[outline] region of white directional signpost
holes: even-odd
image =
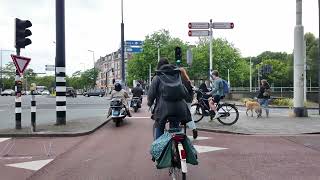
[[[45,65],[45,71],[55,71],[55,65]]]
[[[209,62],[210,66],[209,71],[209,77],[211,77],[210,74],[211,73],[213,69],[212,56],[212,29],[233,29],[234,27],[234,23],[230,22],[212,22],[212,19],[210,19],[210,22],[192,22],[188,23],[188,28],[191,29],[200,29],[198,30],[189,30],[188,34],[190,37],[194,37],[209,36],[210,40],[210,48],[209,52],[210,57]],[[200,30],[201,29],[203,30]],[[208,29],[210,30],[207,30]]]

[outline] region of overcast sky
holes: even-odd
[[[161,29],[166,29],[170,31],[171,35],[192,43],[196,42],[197,38],[188,36],[188,22],[200,22],[209,21],[211,17],[215,23],[226,21],[234,22],[235,26],[234,30],[214,30],[214,38],[221,37],[233,43],[240,51],[243,56],[255,56],[266,50],[291,52],[293,48],[293,43],[295,20],[295,0],[194,0],[124,0],[125,40],[143,40],[146,35]],[[65,0],[66,22],[66,60],[67,74],[71,74],[75,71],[93,67],[92,53],[87,50],[94,50],[96,59],[117,50],[120,44],[121,0]],[[37,72],[44,72],[45,64],[54,64],[55,48],[55,0],[0,0],[0,48],[14,50],[14,18],[27,19],[31,21],[33,25],[31,29],[33,35],[31,36],[32,44],[25,49],[22,49],[21,55],[33,58],[29,66]],[[318,38],[318,6],[316,0],[303,0],[303,24],[306,32],[313,32]],[[3,53],[4,64],[10,60],[8,51]]]

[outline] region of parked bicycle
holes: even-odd
[[[194,92],[202,94],[201,95],[201,97],[197,100],[199,101],[191,105],[191,110],[193,118],[196,123],[200,121],[206,116],[210,116],[211,121],[215,115],[214,111],[210,111],[208,96],[207,98],[204,93],[201,91],[197,90]],[[236,123],[239,117],[239,113],[237,107],[233,104],[228,103],[224,102],[220,102],[216,105],[217,107],[217,111],[221,116],[217,119],[221,124],[226,125],[232,125]]]

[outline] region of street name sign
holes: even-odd
[[[212,23],[212,28],[215,29],[233,29],[234,27],[234,23],[230,22],[216,22]]]
[[[210,31],[208,30],[189,30],[188,35],[191,36],[209,36],[210,35]]]
[[[189,29],[209,29],[210,25],[209,27],[209,23],[205,22],[190,22],[188,25]]]
[[[20,74],[23,74],[29,63],[31,59],[31,58],[24,57],[20,56],[14,55],[11,54],[12,59],[16,67],[16,68]]]
[[[137,53],[139,53],[143,51],[144,50],[140,47],[127,47],[126,50],[126,52]]]
[[[125,45],[128,46],[142,46],[143,45],[143,41],[139,41],[127,40],[126,42],[125,40]]]
[[[55,65],[45,65],[45,70],[48,71],[55,71]]]

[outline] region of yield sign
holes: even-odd
[[[24,57],[13,55],[11,55],[11,56],[16,67],[16,68],[20,74],[24,74],[23,73],[28,65],[31,59],[31,58]]]

